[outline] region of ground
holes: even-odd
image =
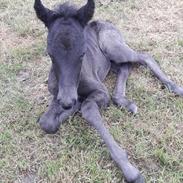
[[[36,17],[33,8],[33,0],[0,0],[0,125],[0,183],[31,183],[35,182],[46,183],[115,183],[124,182],[122,174],[110,157],[106,147],[94,129],[83,120],[79,114],[71,118],[64,124],[56,135],[47,135],[41,130],[36,122],[41,113],[46,110],[50,96],[47,89],[47,83],[48,71],[51,63],[46,51],[46,29]],[[140,170],[145,177],[147,183],[183,183],[183,98],[176,96],[168,91],[145,67],[134,68],[128,82],[127,91],[128,97],[134,100],[138,106],[138,115],[133,115],[124,109],[119,109],[111,104],[109,108],[102,112],[106,125],[122,147],[126,148],[130,159]],[[135,49],[141,51],[146,51],[156,58],[164,71],[178,84],[183,86],[183,0],[118,0],[114,1],[104,0],[96,2],[96,10],[95,19],[107,19],[114,23],[124,35],[128,44]],[[111,92],[114,85],[115,75],[110,75],[105,82]],[[54,0],[43,0],[50,8],[58,1]],[[76,4],[80,5],[84,4],[85,0],[74,0]]]

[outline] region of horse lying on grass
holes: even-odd
[[[166,76],[152,57],[144,53],[139,53],[133,50],[126,44],[122,35],[111,23],[103,21],[95,21],[88,23],[94,14],[95,4],[93,0],[88,0],[87,4],[79,9],[67,4],[59,5],[56,9],[52,10],[45,7],[40,0],[35,0],[34,6],[37,16],[45,25],[48,29],[47,47],[48,53],[52,61],[52,65],[49,76],[48,83],[49,92],[53,95],[53,99],[49,107],[48,111],[43,114],[39,120],[39,124],[44,131],[51,134],[56,133],[63,121],[76,112],[80,110],[83,116],[98,132],[106,144],[113,159],[118,165],[122,171],[127,182],[138,183],[143,183],[144,180],[138,169],[129,162],[126,151],[119,146],[104,125],[99,109],[107,106],[110,99],[108,91],[103,82],[112,67],[117,72],[117,80],[112,99],[116,105],[126,108],[133,113],[137,113],[137,106],[125,97],[125,89],[128,76],[131,69],[131,64],[138,63],[146,65],[163,84],[170,90],[176,94],[183,96],[183,88],[179,87]]]

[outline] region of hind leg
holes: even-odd
[[[119,66],[117,75],[117,79],[114,91],[113,90],[113,95],[112,99],[114,103],[115,104],[120,107],[124,107],[125,108],[129,111],[135,114],[136,112],[137,114],[137,107],[135,103],[126,98],[125,94],[126,90],[126,83],[132,67],[132,64],[130,63],[124,63]]]
[[[99,40],[101,49],[105,52],[106,56],[118,64],[121,63],[125,63],[129,62],[134,63],[140,63],[147,66],[162,83],[171,91],[178,95],[183,96],[183,88],[180,87],[176,85],[173,81],[169,79],[165,73],[161,70],[159,65],[157,63],[150,55],[143,53],[139,53],[130,48],[124,41],[120,33],[113,27],[109,30],[103,30],[100,34],[100,38]]]

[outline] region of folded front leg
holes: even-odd
[[[74,107],[69,110],[64,110],[56,99],[53,99],[48,109],[40,118],[38,122],[39,122],[41,129],[45,131],[45,132],[49,134],[53,134],[57,132],[61,124],[70,117],[74,113],[78,111],[80,107],[80,103],[78,101]]]
[[[126,86],[127,80],[131,70],[132,65],[130,64],[132,63],[123,63],[125,64],[118,65],[116,66],[120,68],[118,68],[117,79],[114,91],[113,92],[112,101],[113,99],[114,104],[118,105],[116,106],[127,108],[127,110],[135,114],[136,112],[137,114],[137,108],[136,104],[132,101],[131,101],[127,98],[125,92],[126,94]]]
[[[104,97],[104,101],[106,101],[105,94],[103,95],[99,93],[94,93],[84,101],[81,107],[82,116],[97,130],[101,137],[104,141],[108,148],[112,158],[118,165],[124,174],[126,180],[131,183],[144,183],[144,180],[138,169],[136,168],[129,162],[127,154],[125,150],[120,147],[106,128],[101,117],[99,110],[99,104],[100,106],[102,100],[102,96]],[[97,100],[100,99],[100,101]]]

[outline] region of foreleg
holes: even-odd
[[[79,110],[80,106],[80,105],[79,101],[72,109],[68,110],[64,110],[60,105],[56,99],[53,99],[47,111],[42,115],[38,121],[38,122],[40,125],[41,129],[45,131],[46,133],[53,134],[57,132],[61,124],[66,120],[72,115]]]
[[[124,174],[125,178],[128,182],[135,183],[144,183],[144,180],[138,169],[136,168],[129,162],[126,151],[119,146],[107,129],[103,123],[99,110],[99,106],[107,101],[106,96],[106,95],[99,92],[95,92],[89,96],[82,104],[81,108],[82,116],[97,130],[101,137],[104,141],[108,148],[112,158],[118,165]]]

